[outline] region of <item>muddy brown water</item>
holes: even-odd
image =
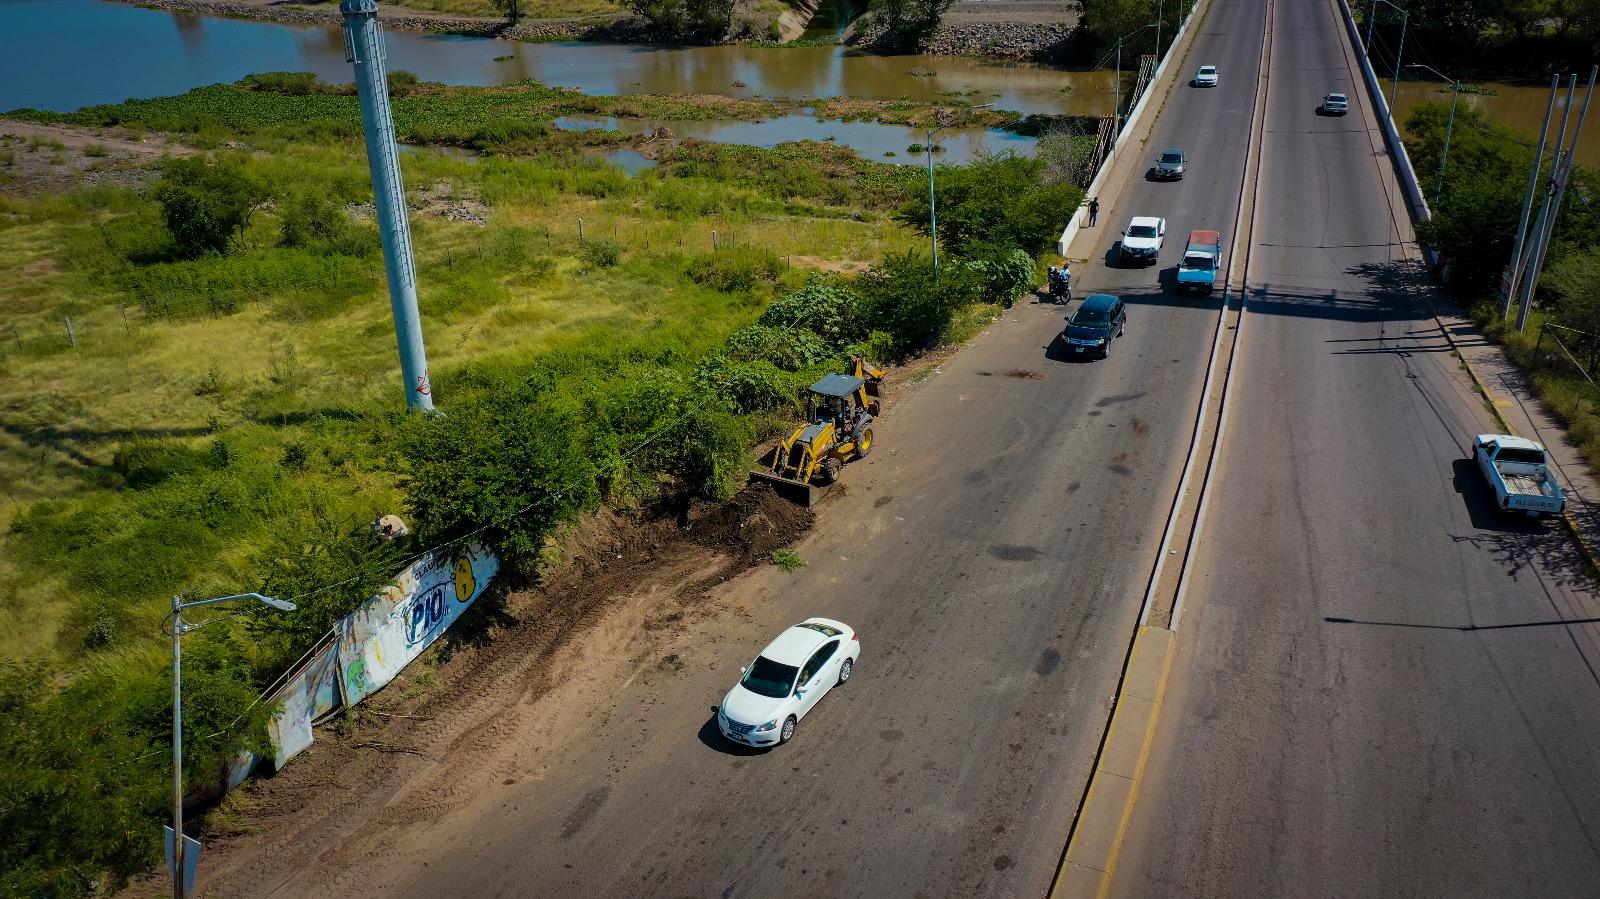
[[[1490,120],[1516,131],[1532,146],[1536,144],[1549,97],[1548,86],[1526,86],[1503,84],[1483,84],[1493,95],[1461,93],[1458,108],[1475,108],[1485,113]],[[1436,82],[1402,81],[1399,86],[1396,104],[1396,120],[1402,124],[1413,109],[1424,103],[1431,102],[1447,104],[1451,102],[1450,84]],[[1592,117],[1579,144],[1576,159],[1579,164],[1600,169],[1600,135],[1596,135]],[[1563,82],[1553,113],[1550,128],[1553,136],[1565,107],[1566,88]],[[1574,99],[1573,120],[1583,105],[1584,86],[1581,80]],[[1425,182],[1434,177],[1436,172],[1418,172]],[[1387,92],[1391,83],[1385,79],[1384,86]]]
[[[741,96],[900,98],[935,99],[953,94],[1023,112],[1099,114],[1111,110],[1111,76],[1107,71],[1073,72],[1025,64],[992,64],[972,59],[913,55],[888,57],[859,54],[840,47],[763,48],[746,46],[674,47],[580,43],[541,44],[397,31],[386,32],[389,66],[448,84],[487,85],[530,79],[595,94],[706,93]],[[201,85],[234,81],[257,71],[310,71],[334,83],[352,80],[339,29],[158,11],[109,0],[0,0],[0,111],[27,106],[62,111],[128,99],[179,94]]]

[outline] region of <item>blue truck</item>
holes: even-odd
[[[1180,293],[1190,292],[1210,295],[1214,288],[1217,270],[1221,260],[1221,241],[1219,232],[1212,230],[1192,230],[1189,235],[1185,251],[1177,271],[1177,287]]]

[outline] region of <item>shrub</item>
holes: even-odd
[[[168,160],[163,166],[163,177],[155,191],[175,254],[182,258],[195,258],[210,253],[224,253],[248,224],[252,210],[268,197],[264,184],[240,165],[226,160],[211,165],[198,156]]]
[[[941,340],[954,312],[979,298],[982,283],[973,271],[961,265],[946,266],[936,281],[930,258],[916,253],[891,256],[856,282],[863,299],[864,318],[869,327],[893,335],[895,358],[936,345]]]
[[[962,261],[958,264],[974,275],[978,282],[981,299],[1008,307],[1012,305],[1016,298],[1031,288],[1035,281],[1036,267],[1034,259],[1026,252],[1020,249],[1005,249],[997,247],[980,247],[976,257]]]
[[[448,416],[421,417],[408,422],[402,452],[408,472],[404,483],[419,534],[430,542],[467,533],[487,524],[486,539],[499,545],[511,561],[534,560],[549,532],[579,511],[591,508],[599,501],[589,416],[579,403],[554,389],[554,376],[538,375],[521,384],[504,386],[467,403],[453,405]]]
[[[723,292],[744,292],[752,290],[760,283],[776,281],[782,271],[782,262],[776,254],[761,248],[732,247],[697,257],[689,264],[687,275],[696,282]]]
[[[319,193],[307,193],[285,203],[281,216],[281,244],[291,248],[313,248],[337,255],[364,256],[375,252],[379,247],[379,236],[375,228],[359,225],[351,220],[344,209]]]
[[[608,239],[586,241],[580,249],[579,256],[587,265],[597,268],[608,268],[616,265],[620,259],[621,247],[616,241]]]
[[[837,353],[816,334],[808,330],[775,328],[760,324],[755,324],[741,329],[730,336],[725,344],[727,354],[735,360],[747,362],[766,361],[788,372],[827,361]]]
[[[644,19],[660,32],[673,37],[719,37],[728,31],[734,6],[733,0],[622,0],[623,7]]]
[[[758,323],[771,328],[807,328],[834,346],[840,346],[861,338],[865,332],[860,315],[860,298],[848,284],[837,276],[812,276],[805,287],[772,302],[759,318]]]
[[[271,72],[246,75],[239,83],[248,89],[256,91],[276,93],[291,96],[307,96],[323,92],[325,86],[320,83],[317,75],[309,72]]]
[[[714,354],[703,359],[696,369],[694,378],[698,388],[719,398],[728,410],[738,414],[773,412],[793,402],[794,390],[777,367],[767,361],[740,361],[723,354]]]

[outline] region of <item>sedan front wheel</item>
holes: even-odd
[[[779,745],[786,743],[793,737],[796,726],[796,719],[793,715],[785,719],[780,732]]]

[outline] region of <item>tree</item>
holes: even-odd
[[[623,0],[624,7],[647,21],[657,31],[667,36],[677,38],[714,38],[725,34],[729,27],[734,5],[733,0]]]
[[[1567,253],[1551,266],[1543,280],[1557,299],[1553,316],[1558,323],[1585,333],[1578,342],[1586,358],[1587,368],[1592,374],[1600,360],[1600,325],[1600,249],[1589,248]]]
[[[212,164],[200,157],[170,159],[163,167],[163,177],[155,191],[171,241],[174,254],[182,258],[196,258],[210,253],[225,254],[248,225],[253,209],[268,198],[268,193],[263,183],[237,163],[224,159]]]
[[[1158,5],[1157,0],[1081,0],[1082,26],[1100,45],[1109,46],[1122,37],[1146,24],[1153,24],[1156,20]],[[1164,5],[1178,8],[1182,0],[1172,0]],[[1148,37],[1146,46],[1153,45],[1154,37],[1153,33]]]
[[[943,15],[952,4],[954,0],[874,0],[871,7],[877,22],[886,29],[884,39],[892,48],[907,51],[914,51],[926,37],[932,34],[938,27]]]
[[[506,14],[509,21],[514,24],[520,19],[520,4],[519,0],[492,0],[494,7]]]
[[[982,274],[960,264],[942,264],[936,279],[931,257],[915,252],[887,256],[884,262],[859,278],[855,284],[861,296],[865,319],[870,329],[893,334],[896,354],[904,355],[937,345],[955,312],[979,299],[983,286]]]

